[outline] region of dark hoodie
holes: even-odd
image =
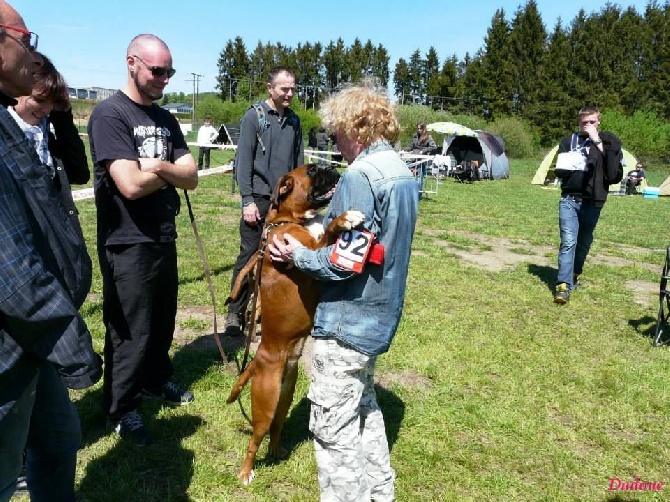
[[[562,196],[571,195],[580,197],[587,200],[592,200],[596,206],[602,207],[606,201],[609,189],[609,185],[617,183],[623,178],[621,142],[615,135],[609,132],[600,132],[599,135],[602,141],[603,153],[591,143],[590,139],[583,140],[579,138],[577,144],[578,148],[585,146],[589,149],[586,161],[587,170],[583,171],[568,171],[556,170],[556,176],[561,179]],[[561,140],[558,154],[571,151],[573,134]]]

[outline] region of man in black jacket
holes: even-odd
[[[566,304],[571,292],[578,284],[578,279],[593,240],[593,233],[608,195],[609,185],[619,182],[623,177],[621,142],[613,133],[599,132],[600,120],[600,112],[596,107],[588,106],[581,109],[578,114],[579,131],[563,139],[559,147],[559,157],[556,167],[556,175],[561,181],[562,192],[559,204],[560,247],[558,257],[558,274],[555,287],[554,302],[558,304]]]

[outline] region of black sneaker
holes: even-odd
[[[224,334],[228,336],[238,336],[242,334],[241,321],[239,313],[230,312],[226,317]]]
[[[169,380],[157,393],[143,388],[142,394],[147,397],[161,400],[169,404],[177,405],[181,406],[190,404],[194,399],[194,395],[192,392],[184,390]]]
[[[140,446],[146,446],[152,444],[152,438],[145,426],[144,427],[142,416],[136,411],[131,411],[122,416],[120,420],[113,425],[114,432],[117,432],[122,439],[129,440]]]
[[[566,283],[557,284],[555,288],[554,303],[560,304],[564,304],[568,302],[569,298],[570,292]]]

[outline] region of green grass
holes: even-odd
[[[670,433],[664,425],[670,413],[670,350],[650,346],[658,308],[657,286],[668,240],[667,223],[670,219],[670,198],[612,197],[603,211],[583,278],[584,284],[564,307],[553,304],[551,290],[556,271],[558,192],[529,185],[538,162],[512,160],[511,180],[462,184],[445,179],[437,194],[421,201],[402,321],[390,352],[378,359],[379,400],[386,418],[399,501],[513,500],[544,501],[662,500],[670,493],[608,493],[609,478],[668,481]],[[308,431],[307,379],[302,371],[283,439],[291,455],[277,464],[264,459],[267,442],[259,451],[256,480],[248,487],[239,486],[236,476],[246,450],[250,429],[237,406],[224,404],[235,376],[220,364],[215,344],[201,342],[211,337],[211,304],[185,205],[178,219],[180,284],[179,341],[172,346],[177,380],[195,391],[196,401],[190,406],[172,410],[150,401],[141,408],[156,442],[149,448],[138,448],[122,443],[105,428],[100,386],[72,394],[80,413],[85,440],[76,472],[80,501],[318,501],[317,472]],[[219,326],[223,323],[224,305],[238,248],[239,199],[230,193],[230,174],[201,177],[200,186],[190,194],[218,297]],[[96,269],[91,295],[82,310],[100,351],[104,334],[101,322],[101,282]],[[499,257],[503,246],[521,262],[496,272],[470,263],[466,255]],[[83,201],[79,207],[90,253],[95,260],[95,214],[93,201]],[[650,284],[645,301],[638,303],[628,283],[634,280]],[[249,410],[248,390],[242,400]]]

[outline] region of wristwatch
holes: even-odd
[[[595,140],[592,140],[592,143],[597,146],[598,145],[602,143],[602,140],[599,138]]]

